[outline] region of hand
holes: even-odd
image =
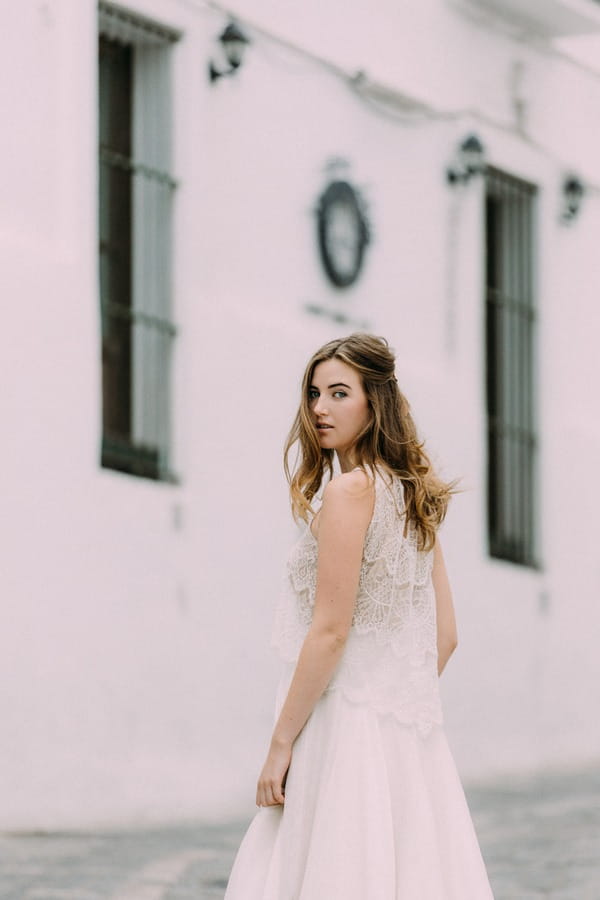
[[[282,805],[285,799],[284,792],[285,780],[291,759],[292,745],[287,743],[276,743],[272,741],[270,749],[257,784],[256,800],[257,806],[267,806]]]

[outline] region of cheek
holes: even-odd
[[[372,412],[368,402],[365,397],[365,400],[362,409],[362,421],[363,425],[370,423],[372,419]]]
[[[358,404],[354,409],[352,419],[353,427],[358,430],[362,430],[370,421],[371,417],[370,408],[366,402]]]

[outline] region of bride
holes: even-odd
[[[300,406],[286,445],[286,464],[294,515],[305,522],[304,533],[292,550],[287,567],[287,586],[277,611],[273,637],[283,662],[273,733],[256,789],[257,813],[242,842],[229,879],[226,900],[492,900],[492,894],[465,797],[444,733],[438,678],[458,643],[453,605],[438,534],[453,487],[435,476],[394,373],[395,359],[385,339],[366,334],[355,334],[327,343],[311,357],[304,375]],[[299,462],[294,474],[288,468],[289,452],[299,444]],[[334,453],[340,472],[334,476]],[[315,502],[322,488],[322,504]]]

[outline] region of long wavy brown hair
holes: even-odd
[[[370,420],[357,437],[354,450],[357,465],[374,471],[384,469],[399,476],[404,484],[405,507],[405,533],[411,521],[415,525],[419,549],[429,550],[434,546],[436,532],[445,516],[449,500],[456,482],[446,483],[437,477],[415,427],[408,401],[400,390],[395,375],[395,358],[385,338],[363,333],[355,333],[345,338],[330,341],[318,350],[309,361],[303,377],[301,402],[285,445],[284,466],[289,485],[293,515],[306,521],[313,512],[311,502],[321,486],[325,472],[333,476],[333,450],[321,448],[311,412],[309,393],[315,367],[321,362],[335,358],[353,367],[360,376],[371,413]],[[292,448],[297,445],[298,455],[293,472],[289,462]]]

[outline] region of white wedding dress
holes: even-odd
[[[465,797],[444,733],[437,672],[436,611],[431,575],[433,552],[418,551],[414,526],[403,536],[403,489],[401,479],[377,475],[374,513],[366,535],[355,614],[343,658],[296,741],[286,783],[284,806],[259,809],[240,845],[224,900],[494,900]],[[276,703],[276,718],[284,702],[301,645],[311,620],[316,584],[317,544],[308,526],[289,557],[285,590],[275,618],[274,643],[283,660],[284,668]]]

